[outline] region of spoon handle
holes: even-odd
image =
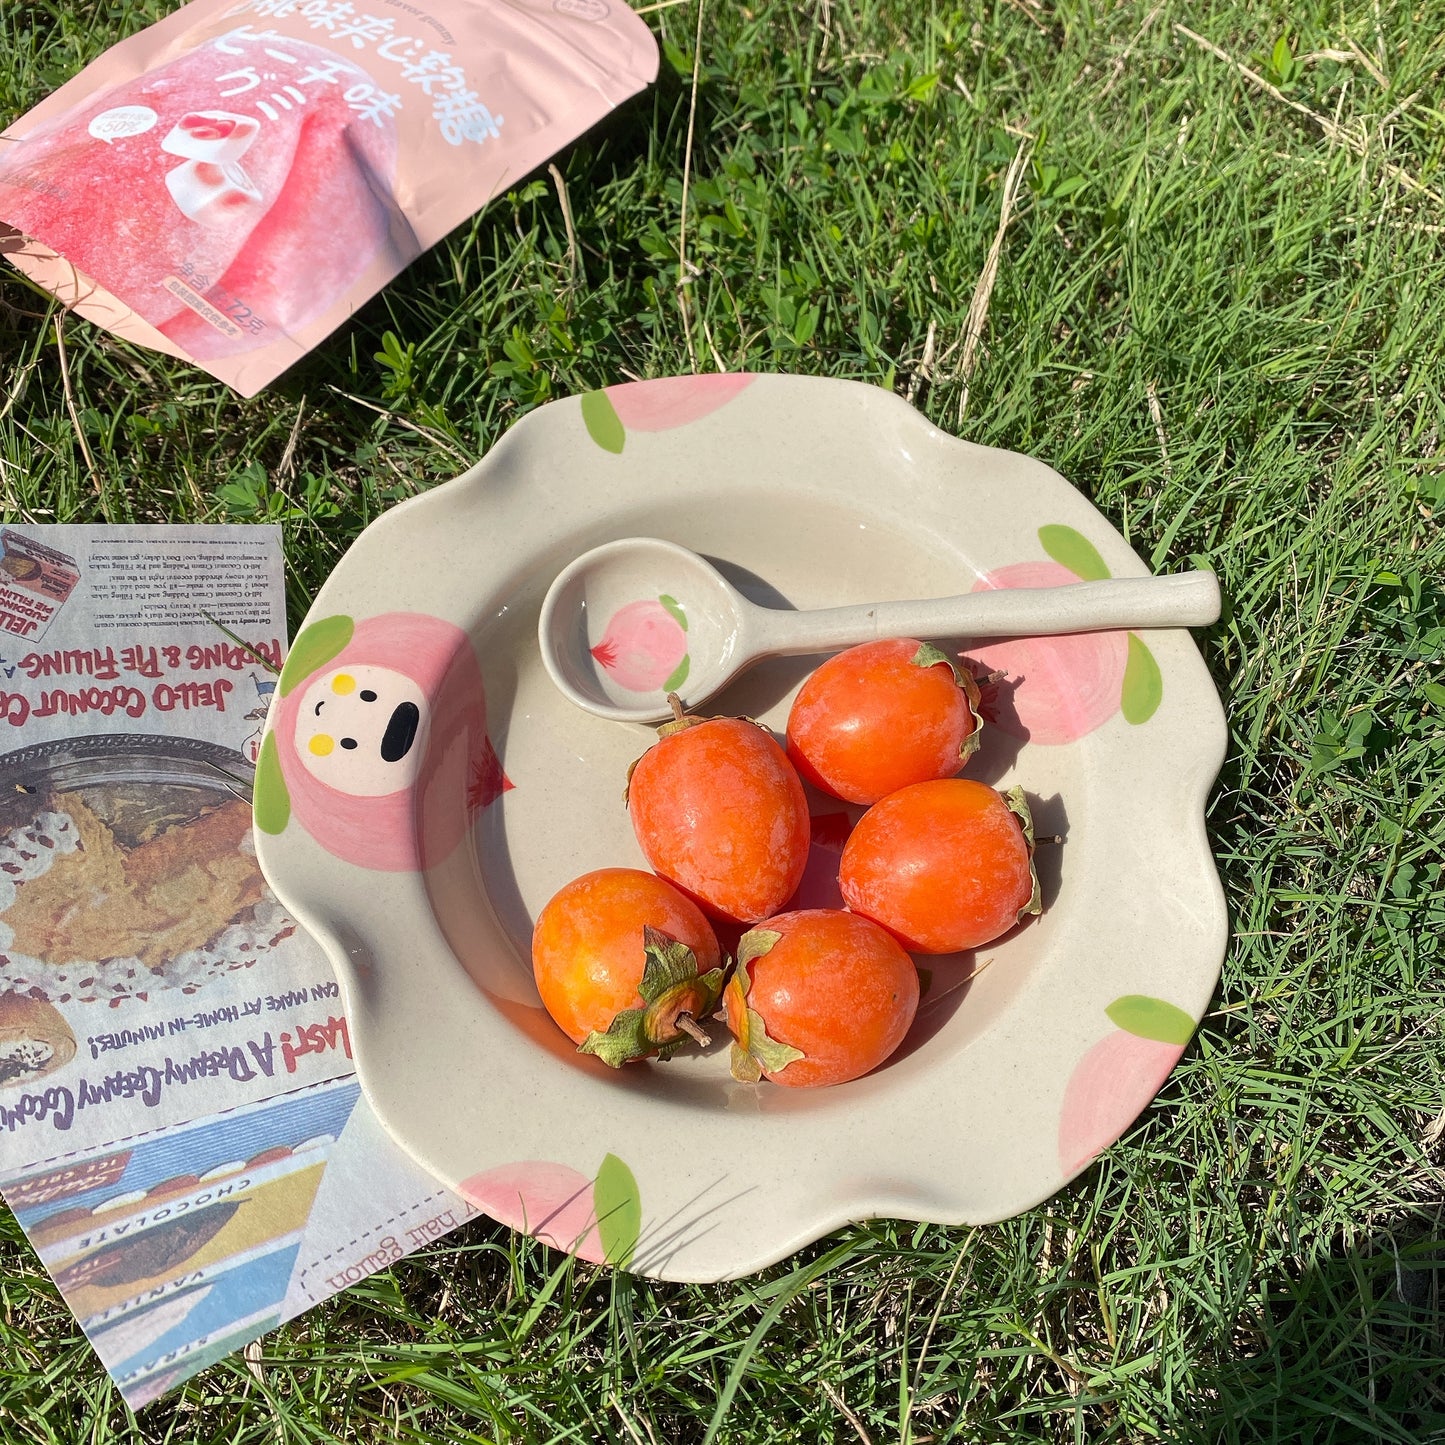
[[[800,612],[769,612],[757,628],[761,653],[798,654],[841,648],[882,637],[963,638],[1052,635],[1118,629],[1174,628],[1207,625],[1219,620],[1220,596],[1217,577],[1211,572],[1195,571],[1165,576],[1088,581],[1056,587],[988,590],[932,600],[892,602]]]

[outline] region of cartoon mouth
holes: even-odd
[[[420,720],[420,712],[416,705],[410,702],[402,702],[392,712],[380,745],[380,755],[384,762],[398,762],[407,755],[415,740]]]

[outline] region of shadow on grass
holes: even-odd
[[[1213,1407],[1185,1423],[1177,1439],[1204,1442],[1322,1442],[1387,1441],[1413,1444],[1445,1438],[1445,1321],[1440,1294],[1445,1277],[1445,1240],[1438,1217],[1429,1228],[1418,1214],[1382,1227],[1335,1252],[1297,1278],[1263,1282],[1263,1304],[1241,1314],[1228,1362],[1199,1371],[1193,1396],[1213,1401]]]

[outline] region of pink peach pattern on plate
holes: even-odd
[[[467,1201],[502,1223],[592,1263],[628,1267],[637,1243],[641,1224],[641,1204],[635,1177],[622,1159],[608,1153],[592,1179],[569,1166],[549,1161],[525,1161],[506,1164],[471,1175],[456,1187]]]
[[[505,1165],[470,1177],[459,1184],[458,1190],[469,1202],[503,1224],[592,1262],[602,1263],[605,1257],[594,1212],[592,1180],[566,1165],[540,1161],[529,1161]]]
[[[751,374],[724,373],[681,376],[620,384],[584,394],[581,399],[583,421],[594,442],[606,450],[620,454],[625,446],[627,431],[656,432],[670,430],[697,421],[725,405],[757,378]]]
[[[632,430],[652,432],[672,429],[700,419],[727,403],[754,380],[753,375],[728,373],[684,376],[615,385],[606,389],[607,396],[623,425]]]
[[[995,671],[1006,674],[999,683],[983,687],[983,710],[986,720],[1013,736],[1044,746],[1072,743],[1103,724],[1118,711],[1128,656],[1128,633],[1113,631],[1049,637],[1012,639],[970,648],[968,656],[980,674]],[[1001,567],[983,577],[972,590],[1071,585],[1081,579],[1067,568],[1052,562],[1024,562]]]
[[[686,618],[680,605],[670,596],[628,603],[611,616],[601,640],[589,652],[622,688],[643,694],[661,689],[672,691],[684,682],[688,668]]]
[[[1163,675],[1149,646],[1138,634],[1120,631],[1049,638],[1014,639],[976,649],[970,656],[986,670],[1007,674],[1000,682],[985,687],[982,711],[986,720],[1021,739],[1049,746],[1073,742],[1104,723],[1118,710],[1132,727],[1147,722],[1160,707],[1164,694]],[[1111,570],[1094,544],[1074,528],[1059,523],[1039,526],[1036,536],[1052,563],[1026,562],[1000,568],[980,580],[974,591],[993,588],[1061,586],[1110,578]]]
[[[1117,1139],[1156,1094],[1177,1063],[1195,1027],[1195,1019],[1174,1004],[1145,995],[1125,995],[1108,1004],[1106,1013],[1118,1027],[1086,1052],[1075,1067],[1066,1088],[1057,1142],[1059,1161],[1066,1175],[1072,1175]]]

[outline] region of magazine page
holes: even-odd
[[[252,851],[250,788],[264,717],[287,644],[280,528],[261,526],[11,526],[0,537],[0,1189],[130,1406],[137,1408],[247,1341],[448,1231],[477,1212],[418,1168],[382,1131],[359,1093],[336,983],[324,954],[268,893]]]

